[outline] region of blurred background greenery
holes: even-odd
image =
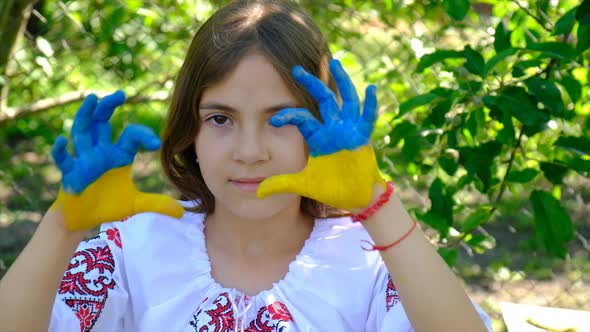
[[[587,176],[590,169],[590,1],[550,0],[479,1],[455,0],[354,1],[299,0],[327,35],[335,57],[341,60],[360,90],[368,83],[377,84],[381,115],[374,138],[382,171],[397,183],[397,191],[450,266],[464,279],[470,295],[492,315],[495,331],[505,330],[498,308],[501,301],[590,310],[590,181]],[[50,159],[50,146],[58,135],[70,131],[74,114],[84,97],[93,92],[102,96],[121,87],[128,96],[128,102],[118,110],[112,121],[116,132],[130,122],[143,123],[160,132],[174,80],[192,36],[204,20],[227,1],[175,0],[105,0],[67,1],[3,0],[0,4],[0,228],[0,278],[25,245],[58,190],[60,176]],[[140,189],[177,195],[161,174],[155,154],[141,153],[133,167]]]

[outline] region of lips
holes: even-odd
[[[265,178],[266,177],[255,177],[251,178],[237,178],[229,180],[232,182],[243,183],[258,183],[262,182]]]
[[[230,182],[241,191],[246,192],[256,192],[260,183],[266,178],[264,177],[257,177],[253,178],[241,178],[231,179]]]

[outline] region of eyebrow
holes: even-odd
[[[223,104],[218,102],[210,102],[199,105],[199,111],[211,109],[220,110],[232,113],[237,113],[238,110],[228,105]],[[263,110],[264,113],[273,113],[285,108],[294,108],[301,107],[291,102],[282,103],[278,104],[268,107]]]

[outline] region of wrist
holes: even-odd
[[[71,239],[78,242],[84,239],[88,234],[90,230],[71,230],[67,228],[66,223],[63,207],[57,199],[52,205],[45,215],[39,226],[51,231],[53,234],[57,234],[55,240],[60,239],[64,240]]]
[[[394,191],[393,183],[388,182],[386,183],[379,183],[374,185],[372,198],[370,204],[366,207],[362,209],[356,209],[352,211],[352,217],[353,221],[358,222],[363,221],[370,217],[386,203],[388,202],[390,198]]]
[[[383,250],[379,247],[389,247],[394,246],[403,241],[409,236],[416,233],[420,229],[404,207],[398,195],[394,193],[388,202],[386,203],[377,211],[373,215],[362,222],[364,227],[370,235],[373,242],[375,250]]]

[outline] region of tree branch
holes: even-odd
[[[545,23],[538,17],[533,14],[529,9],[520,4],[519,0],[514,0],[512,1],[516,4],[523,10],[531,17],[540,24],[542,28],[548,32],[552,32],[552,23],[550,22],[546,22],[550,24],[550,27],[547,27]]]
[[[91,94],[95,94],[100,98],[112,93],[112,91],[85,91],[81,92],[77,91],[72,91],[57,97],[42,99],[34,103],[17,107],[9,107],[5,112],[0,114],[0,127],[4,126],[12,120],[23,118],[34,114],[38,114],[53,108],[67,105],[81,101]],[[128,97],[125,103],[128,104],[136,104],[150,102],[164,102],[169,100],[170,96],[168,91],[159,91],[147,96],[137,95]]]
[[[503,195],[506,186],[508,181],[507,180],[508,175],[511,169],[517,152],[521,147],[521,142],[524,135],[525,129],[524,124],[521,128],[518,138],[513,147],[510,157],[508,161],[508,165],[504,176],[501,183],[499,191],[496,197],[494,206],[492,208],[489,213],[488,220],[494,214]],[[444,247],[454,247],[463,242],[467,235],[471,233],[464,233],[461,237],[457,238]]]
[[[0,45],[3,45],[0,48],[0,113],[7,109],[7,103],[9,87],[6,77],[12,76],[14,69],[14,65],[11,65],[11,57],[16,48],[18,38],[22,36],[29,18],[31,11],[33,0],[5,0],[0,3]]]
[[[514,160],[515,156],[521,145],[521,142],[524,135],[525,129],[522,125],[520,133],[512,151],[511,154],[506,171],[501,184],[500,189],[497,196],[495,200],[495,205],[490,212],[490,214],[493,214],[502,198],[505,188],[507,184],[507,178],[512,167]]]

